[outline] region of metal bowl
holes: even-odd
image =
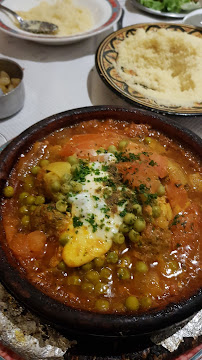
[[[0,95],[0,119],[4,119],[5,118],[13,115],[18,112],[22,108],[24,104],[25,94],[23,79],[23,69],[15,62],[11,60],[2,58],[0,60],[0,71],[5,71],[12,78],[18,78],[21,80],[19,84],[16,88],[5,94]]]
[[[157,310],[137,315],[98,314],[86,311],[77,310],[57,301],[46,295],[27,280],[25,272],[19,268],[17,261],[13,256],[7,244],[2,221],[0,221],[0,278],[2,282],[11,293],[27,307],[39,315],[40,317],[64,332],[71,332],[84,335],[91,334],[101,336],[108,338],[112,337],[119,338],[142,335],[158,331],[176,324],[182,323],[201,309],[202,292],[200,288],[188,298],[177,303],[173,303],[161,310]],[[194,133],[175,122],[164,116],[147,111],[134,109],[132,110],[120,108],[112,106],[98,106],[96,107],[88,107],[71,110],[51,116],[37,123],[25,131],[12,141],[2,152],[0,156],[0,192],[1,194],[7,180],[13,168],[23,153],[29,150],[33,143],[57,130],[74,125],[82,121],[86,121],[96,119],[109,119],[120,120],[151,125],[153,129],[161,131],[169,137],[178,141],[198,155],[202,154],[202,140]],[[0,218],[1,216],[1,205],[0,206]]]

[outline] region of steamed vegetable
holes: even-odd
[[[140,4],[141,4],[149,8],[151,8],[155,10],[169,12],[173,12],[177,13],[183,10],[184,11],[191,11],[196,9],[200,7],[200,5],[198,1],[180,0],[160,0],[162,1],[156,0],[139,0]]]

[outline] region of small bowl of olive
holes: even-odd
[[[1,58],[0,61],[0,119],[3,119],[13,115],[23,108],[24,103],[25,93],[23,79],[23,69],[15,62],[9,59],[5,59]]]

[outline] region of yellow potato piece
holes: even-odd
[[[178,183],[178,182],[183,185],[189,184],[188,183],[188,178],[183,169],[180,165],[173,160],[169,159],[168,162],[168,168],[169,176],[172,181]]]
[[[151,138],[150,139],[149,147],[153,149],[151,150],[157,151],[159,153],[165,153],[165,148],[160,144],[158,140]]]
[[[64,261],[68,267],[78,267],[83,265],[91,261],[95,258],[103,255],[110,249],[112,245],[112,239],[106,241],[106,239],[102,239],[96,236],[96,233],[91,233],[86,226],[82,226],[75,229],[72,224],[69,227],[69,232],[71,239],[65,246],[63,250],[62,257]]]
[[[69,174],[71,169],[71,165],[67,162],[53,162],[55,163],[50,163],[49,165],[45,167],[45,170],[52,172],[61,178],[64,174],[68,173]]]
[[[154,224],[159,227],[163,229],[169,228],[168,227],[169,223],[172,219],[173,217],[173,213],[170,204],[166,202],[165,197],[160,197],[162,198],[158,198],[158,205],[160,206],[161,210],[161,215],[157,218],[154,220]]]

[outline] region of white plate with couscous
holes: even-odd
[[[97,50],[96,57],[96,64],[97,70],[101,78],[108,87],[119,96],[130,103],[155,111],[180,115],[185,115],[202,114],[202,69],[201,65],[202,51],[202,29],[187,25],[160,23],[147,23],[133,25],[123,28],[111,34],[101,42]]]
[[[0,10],[0,30],[12,36],[23,39],[51,45],[55,45],[68,44],[86,39],[98,34],[110,28],[119,20],[122,11],[118,0],[36,0],[0,0],[0,3],[16,12],[26,20],[38,20],[50,22],[56,24],[58,27],[58,31],[52,35],[37,34],[29,33],[20,29],[12,16]]]

